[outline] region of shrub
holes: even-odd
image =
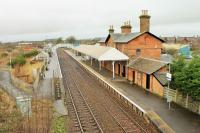
[[[65,124],[65,118],[63,117],[57,117],[59,118],[54,118],[53,121],[53,129],[54,133],[66,133]]]
[[[22,66],[23,65],[27,62],[26,61],[23,55],[18,55],[17,57],[11,60],[11,65],[10,62],[7,64],[12,66],[12,68],[16,65]]]
[[[39,53],[37,50],[32,50],[32,51],[24,54],[23,56],[27,58],[35,56]]]
[[[10,64],[12,68],[17,64],[17,60],[16,59],[12,59],[11,62],[7,63],[9,64],[6,64],[10,66]]]
[[[175,88],[179,90],[185,94],[189,94],[193,99],[193,100],[197,100],[200,101],[200,65],[200,58],[199,56],[195,56],[190,62],[186,62],[184,58],[182,57],[180,57],[174,61],[171,67],[172,77],[172,84],[171,84],[173,88]]]
[[[23,55],[20,55],[16,57],[17,64],[21,66],[25,64],[26,62],[26,61]]]
[[[7,57],[8,55],[8,53],[2,53],[1,55],[2,59],[3,57]]]

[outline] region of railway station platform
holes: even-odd
[[[129,82],[124,79],[125,78],[117,77],[117,75],[115,80],[112,79],[112,72],[103,69],[99,72],[98,65],[98,64],[93,63],[92,67],[89,62],[83,61],[82,61],[80,56],[77,56],[69,50],[65,50],[66,52],[79,62],[80,62],[86,65],[83,66],[86,67],[91,70],[95,74],[100,76],[119,91],[147,112],[149,111],[153,111],[157,113],[176,133],[199,133],[200,129],[200,116],[189,111],[177,105],[172,103],[171,105],[171,109],[169,111],[168,106],[166,100],[155,95],[147,92],[142,88],[136,85],[132,85],[128,83]]]

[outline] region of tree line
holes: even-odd
[[[96,44],[99,40],[100,42],[100,38],[86,39],[77,39],[77,38],[73,36],[71,36],[67,37],[64,41],[64,39],[60,37],[56,40],[56,44],[68,43],[73,44],[79,43],[84,44]]]

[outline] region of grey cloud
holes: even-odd
[[[44,39],[44,36],[54,37],[61,36],[65,37],[72,34],[80,38],[94,37],[99,36],[105,36],[107,32],[108,25],[114,25],[117,32],[119,32],[119,28],[123,22],[130,19],[133,26],[134,31],[139,31],[139,20],[140,10],[144,9],[148,9],[151,16],[152,16],[151,21],[151,31],[157,34],[162,35],[185,35],[189,36],[200,32],[200,28],[198,28],[200,23],[200,12],[198,12],[200,1],[196,0],[124,0],[122,1],[110,0],[44,0],[2,0],[0,3],[1,6],[0,11],[0,41],[33,40]]]

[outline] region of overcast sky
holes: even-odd
[[[199,10],[200,0],[0,0],[0,41],[36,40],[41,40],[47,38],[55,38],[60,36],[64,38],[68,36],[73,35],[79,38],[87,38],[102,37],[107,35],[108,25],[114,25],[115,31],[120,33],[120,27],[124,21],[130,20],[135,32],[139,31],[139,19],[138,17],[141,13],[141,9],[148,9],[151,16],[151,32],[159,36],[175,36],[173,35],[182,36],[191,36],[200,34],[200,12]]]

